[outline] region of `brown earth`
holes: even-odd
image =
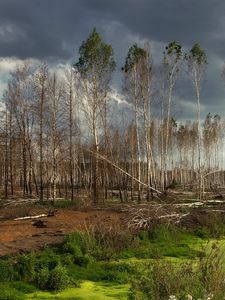
[[[43,248],[48,245],[58,244],[62,243],[65,237],[65,234],[104,222],[104,224],[111,226],[121,221],[122,214],[114,211],[90,209],[86,211],[78,211],[74,208],[58,209],[53,216],[43,217],[36,219],[14,220],[18,217],[29,216],[34,216],[47,213],[50,209],[43,207],[34,207],[31,205],[24,204],[17,207],[8,207],[0,208],[0,256],[3,256],[11,254],[17,254],[34,250],[38,250]],[[34,225],[37,220],[41,220],[44,226],[43,228],[39,228]]]
[[[63,242],[67,233],[73,232],[79,230],[85,230],[91,226],[108,226],[116,229],[126,224],[126,227],[134,228],[148,224],[150,219],[155,220],[173,221],[170,217],[175,216],[174,220],[177,225],[177,220],[185,227],[190,227],[207,224],[214,219],[214,214],[219,214],[224,215],[225,207],[224,195],[220,200],[210,200],[202,206],[196,205],[200,202],[183,201],[183,207],[177,199],[177,204],[149,204],[122,206],[121,204],[117,205],[108,206],[107,209],[103,207],[99,208],[88,207],[78,210],[77,207],[61,208],[54,208],[50,205],[41,205],[31,199],[0,200],[0,256],[3,256],[38,250],[43,248],[48,245],[59,244]],[[38,216],[43,214],[52,215],[48,217],[40,217],[36,219],[31,219],[15,220],[17,218],[29,216]],[[35,223],[43,226],[35,226]],[[193,206],[189,205],[196,204]]]

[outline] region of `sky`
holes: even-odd
[[[19,61],[27,59],[38,60],[52,64],[64,64],[77,62],[79,56],[78,51],[81,44],[88,36],[94,26],[106,42],[112,44],[117,62],[117,70],[114,77],[114,86],[118,89],[121,76],[120,71],[129,47],[136,41],[141,47],[146,40],[150,41],[155,71],[159,68],[165,46],[170,42],[175,40],[182,44],[186,52],[198,41],[207,54],[208,64],[202,87],[201,101],[203,118],[208,112],[225,116],[225,79],[221,76],[225,59],[225,2],[221,0],[0,0],[0,94],[4,91],[9,71],[13,70]],[[193,118],[196,111],[196,102],[192,86],[179,84],[176,90],[175,97],[179,113],[182,118]]]

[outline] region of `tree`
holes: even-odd
[[[171,115],[171,108],[172,96],[173,92],[178,76],[181,66],[183,56],[182,47],[177,41],[173,41],[166,47],[164,52],[163,59],[163,76],[165,76],[164,81],[164,86],[165,90],[164,99],[162,102],[162,128],[165,128],[165,130],[162,130],[162,140],[161,144],[162,150],[161,148],[162,154],[161,153],[162,160],[162,187],[164,191],[168,184],[167,180],[168,162],[168,155],[169,135]]]
[[[207,59],[205,51],[204,51],[198,43],[197,43],[191,48],[190,53],[185,55],[188,65],[189,73],[195,90],[197,103],[197,116],[198,138],[198,163],[199,185],[199,199],[203,198],[202,197],[202,189],[204,182],[203,176],[201,168],[203,167],[201,161],[201,142],[200,121],[201,113],[200,108],[201,110],[200,103],[200,91],[203,77],[207,63]]]
[[[39,197],[40,201],[43,201],[44,197],[44,135],[45,119],[44,115],[45,115],[47,100],[46,102],[47,92],[47,87],[48,69],[46,65],[42,65],[39,69],[36,76],[36,83],[37,103],[36,112],[35,110],[38,125],[39,129],[39,136],[38,140],[39,146],[39,187],[40,185],[39,192]]]
[[[32,142],[32,137],[34,118],[33,107],[34,93],[31,68],[28,64],[24,64],[18,67],[15,71],[11,73],[10,79],[8,83],[8,91],[7,96],[5,100],[7,107],[9,123],[9,164],[11,187],[12,189],[13,179],[13,166],[12,162],[13,150],[13,145],[20,144],[21,159],[19,156],[18,161],[21,161],[22,157],[21,168],[21,174],[23,186],[23,192],[24,196],[32,195],[32,182],[34,181],[36,187],[36,182],[34,170],[33,165]],[[12,141],[13,135],[18,131],[18,137],[16,142],[16,138],[14,135],[14,141]],[[16,124],[17,130],[12,130],[13,123]],[[36,190],[37,193],[37,187]]]
[[[63,96],[63,89],[62,82],[58,79],[57,74],[53,73],[55,74],[49,75],[47,88],[48,86],[48,101],[47,105],[48,115],[47,130],[48,134],[49,154],[51,170],[50,183],[50,194],[53,204],[56,197],[56,184],[59,177],[58,171],[59,167],[59,161],[63,159],[64,157],[63,153],[66,152],[61,149],[61,145],[63,140],[63,135],[65,131],[65,110],[62,103],[64,99]]]
[[[150,95],[146,95],[146,88],[148,91],[149,85],[148,79],[149,74],[148,73],[149,63],[148,61],[149,57],[147,51],[142,48],[138,47],[135,43],[128,51],[127,57],[126,57],[124,66],[122,70],[124,74],[124,88],[128,95],[134,106],[134,114],[136,137],[136,150],[137,156],[136,160],[137,168],[137,177],[140,182],[141,178],[141,159],[140,136],[140,126],[139,122],[140,114],[140,106],[144,107],[146,113],[146,98]],[[141,186],[139,183],[138,188],[138,196],[140,202],[141,196]],[[146,119],[147,115],[145,112],[144,116]]]
[[[114,71],[116,66],[112,46],[105,43],[99,33],[94,28],[87,40],[83,42],[79,49],[79,55],[80,53],[79,61],[74,66],[80,75],[83,82],[83,87],[84,93],[82,101],[83,110],[91,133],[94,150],[97,154],[99,151],[99,145],[100,141],[99,126],[101,122],[101,116],[104,114],[107,96],[109,89],[109,85],[113,71]],[[98,201],[99,177],[98,179],[99,171],[99,165],[97,156],[93,157],[92,178],[93,195],[94,201]]]
[[[70,186],[71,196],[70,197],[72,202],[74,199],[74,192],[75,184],[74,186],[75,176],[74,177],[75,169],[75,136],[76,132],[75,129],[78,125],[77,116],[76,98],[75,96],[76,92],[75,87],[75,83],[79,84],[78,83],[78,79],[74,75],[74,68],[71,66],[66,72],[64,89],[65,91],[65,99],[64,99],[66,106],[66,111],[68,127],[69,152],[68,154],[69,164],[68,162],[69,168],[69,174]]]

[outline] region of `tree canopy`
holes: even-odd
[[[112,73],[116,67],[116,62],[115,64],[113,49],[111,45],[104,43],[104,42],[100,34],[94,28],[91,33],[87,40],[82,43],[79,49],[80,58],[78,62],[73,65],[78,71],[82,75],[85,77],[89,77],[93,79],[93,76],[104,77],[108,73]]]

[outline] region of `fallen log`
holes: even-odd
[[[162,194],[164,193],[158,190],[159,189],[154,188],[151,186],[143,182],[135,177],[131,174],[126,171],[110,160],[104,156],[97,152],[82,146],[81,148],[86,151],[94,155],[100,159],[106,162],[115,168],[115,169],[124,174],[128,177],[129,177],[133,180],[141,185],[146,187],[147,189],[152,190],[152,191],[157,193],[158,194]]]
[[[43,217],[47,217],[50,215],[48,214],[39,214],[41,215],[31,216],[19,217],[14,219],[15,221],[19,220],[23,220],[36,219]]]

